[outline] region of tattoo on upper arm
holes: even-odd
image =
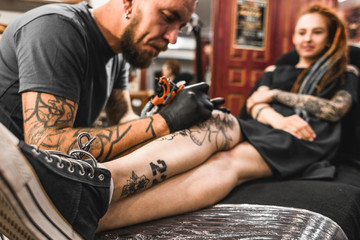
[[[25,116],[28,116],[24,120],[25,123],[35,117],[38,122],[42,123],[45,128],[57,126],[61,126],[70,124],[74,121],[75,117],[75,104],[62,97],[53,96],[45,100],[41,97],[41,93],[37,93],[36,102],[34,108],[25,109]]]
[[[35,102],[34,106],[24,109],[24,125],[29,124],[29,128],[27,132],[27,136],[32,144],[37,144],[43,135],[43,132],[50,128],[55,127],[59,128],[63,127],[72,126],[75,119],[76,104],[74,102],[70,101],[65,98],[47,94],[44,98],[41,93],[37,93]],[[55,143],[50,144],[54,145]],[[50,138],[51,136],[47,137]]]

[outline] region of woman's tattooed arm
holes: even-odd
[[[352,104],[352,98],[349,92],[343,90],[339,90],[330,100],[313,96],[286,92],[278,90],[274,91],[273,99],[278,102],[291,107],[297,107],[303,109],[316,116],[325,120],[330,121],[339,121],[349,110]]]

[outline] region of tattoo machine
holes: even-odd
[[[150,116],[157,112],[159,108],[166,105],[171,102],[173,98],[177,95],[177,93],[185,87],[185,81],[181,81],[177,83],[172,82],[171,80],[163,76],[159,79],[156,79],[159,87],[154,96],[150,98],[150,99],[143,109],[141,113],[141,117],[145,117]]]

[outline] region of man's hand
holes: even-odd
[[[183,129],[188,128],[198,123],[206,120],[210,118],[212,111],[214,107],[213,103],[211,102],[207,93],[208,93],[209,86],[205,82],[200,84],[192,85],[186,87],[178,93],[176,97],[166,106],[159,111],[159,113],[165,120],[169,128],[170,132],[174,132]]]
[[[297,115],[292,115],[287,117],[283,117],[282,120],[278,121],[272,125],[273,128],[280,129],[289,133],[300,139],[306,140],[308,141],[312,141],[315,139],[316,135],[312,128],[311,127],[307,122]]]

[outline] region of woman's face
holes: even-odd
[[[324,51],[325,47],[330,45],[328,37],[329,35],[329,31],[327,23],[327,19],[319,13],[309,13],[302,16],[298,19],[293,37],[293,42],[300,57],[300,60],[310,61],[311,62],[318,59],[322,55]]]

